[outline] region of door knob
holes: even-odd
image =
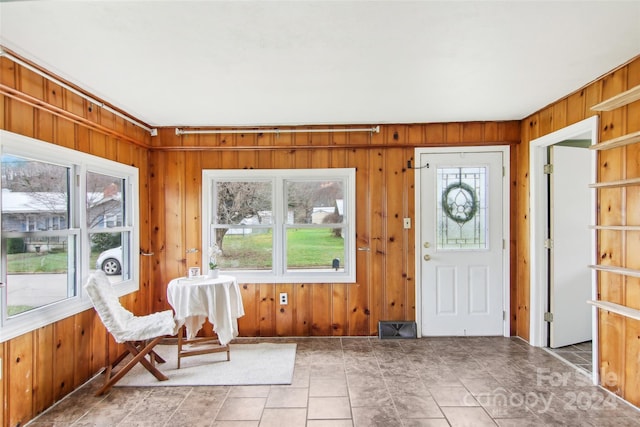
[[[425,261],[429,261],[431,259],[430,255],[426,254],[426,256],[425,254],[423,258]]]
[[[424,248],[428,248],[430,247],[430,243],[428,242],[426,242],[423,244]]]

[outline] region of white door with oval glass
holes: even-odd
[[[420,255],[421,335],[426,336],[457,336],[504,335],[504,288],[505,278],[504,259],[505,247],[504,204],[503,157],[508,156],[504,151],[464,152],[426,152],[419,150],[418,155],[420,198]]]

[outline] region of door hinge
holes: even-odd
[[[503,321],[506,320],[506,311],[503,311],[503,315],[502,318],[503,316]]]
[[[553,240],[549,238],[544,240],[544,247],[547,249],[552,249],[553,247]]]
[[[553,314],[550,312],[545,312],[544,315],[544,321],[547,322],[553,322]]]
[[[553,172],[553,164],[545,164],[543,170],[544,174],[552,174]]]

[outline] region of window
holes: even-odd
[[[0,295],[1,308],[0,329],[2,341],[89,308],[91,303],[83,294],[82,285],[90,272],[98,268],[103,269],[121,294],[138,289],[137,276],[131,267],[139,262],[137,252],[131,248],[138,248],[137,211],[133,195],[137,194],[138,170],[132,167],[0,130],[0,165],[1,197],[0,221],[2,225],[0,275],[2,284]]]
[[[345,283],[355,282],[355,169],[337,169],[287,170],[203,170],[203,243],[209,247],[216,244],[222,252],[216,259],[218,267],[246,282],[259,283]],[[208,267],[208,251],[203,249],[203,266]]]

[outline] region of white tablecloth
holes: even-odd
[[[185,325],[187,330],[187,337],[191,339],[196,337],[206,318],[212,323],[221,345],[225,345],[238,335],[237,319],[245,314],[238,284],[234,276],[221,275],[215,279],[202,276],[194,278],[178,278],[171,281],[167,289],[167,298],[175,312],[175,320],[180,326]]]

